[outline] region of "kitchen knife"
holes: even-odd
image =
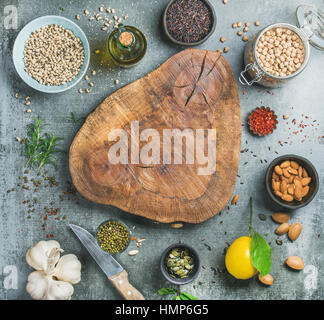
[[[142,294],[129,283],[128,278],[128,274],[118,262],[109,254],[103,251],[99,246],[95,238],[86,230],[76,225],[69,224],[70,227],[90,254],[107,276],[110,281],[122,296],[125,300],[145,300]]]

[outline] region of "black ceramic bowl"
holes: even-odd
[[[191,282],[196,279],[200,271],[200,259],[198,254],[196,250],[190,246],[186,244],[180,243],[175,243],[170,246],[166,249],[164,251],[162,254],[160,262],[160,268],[162,273],[165,278],[165,279],[174,284],[179,285],[183,285]],[[170,251],[175,248],[183,248],[188,249],[190,253],[194,259],[194,263],[195,265],[193,273],[189,276],[185,278],[179,278],[176,279],[170,276],[166,265],[165,260]]]
[[[291,210],[301,208],[305,206],[311,202],[315,196],[318,191],[319,187],[319,179],[318,174],[315,168],[312,163],[308,160],[300,156],[296,155],[289,154],[289,155],[280,156],[272,161],[269,166],[266,172],[265,182],[267,191],[270,197],[274,202],[280,206]],[[310,189],[307,195],[300,201],[295,200],[291,202],[285,201],[275,195],[272,190],[272,175],[274,171],[275,166],[280,164],[285,160],[290,160],[296,162],[304,168],[305,168],[311,178],[311,181],[309,185]]]
[[[217,20],[215,11],[211,3],[207,0],[202,0],[210,10],[212,18],[212,26],[210,31],[202,40],[195,42],[188,43],[186,42],[179,41],[172,37],[167,28],[166,18],[167,16],[167,12],[170,6],[175,0],[171,0],[168,4],[164,12],[163,17],[163,27],[166,34],[169,39],[174,43],[179,45],[188,47],[195,46],[201,44],[207,40],[215,30]]]

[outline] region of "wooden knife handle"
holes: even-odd
[[[128,282],[128,274],[124,269],[123,271],[108,278],[121,295],[124,299],[129,300],[145,300],[144,296]]]

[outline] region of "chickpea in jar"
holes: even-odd
[[[287,28],[280,27],[276,27],[265,32],[260,38],[257,44],[256,52],[256,56],[260,65],[265,71],[274,76],[281,77],[286,77],[296,72],[301,67],[305,57],[305,49],[301,38],[293,31]]]

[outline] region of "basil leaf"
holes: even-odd
[[[163,295],[167,295],[177,293],[177,291],[173,288],[162,288],[158,290],[158,294]]]
[[[254,267],[260,272],[261,276],[262,277],[269,273],[271,268],[271,248],[267,242],[265,241],[261,235],[254,231],[251,243],[251,260]]]
[[[187,296],[182,293],[180,293],[180,299],[183,300],[190,300]]]
[[[181,292],[180,295],[181,296],[187,297],[185,298],[187,299],[181,299],[184,300],[198,300],[198,299],[190,294],[189,294],[185,292]]]

